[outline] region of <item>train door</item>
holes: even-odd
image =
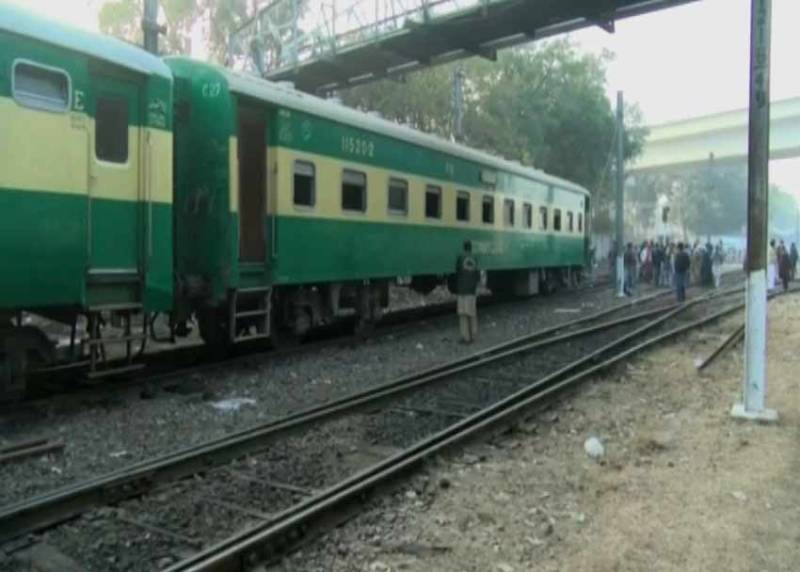
[[[239,258],[242,263],[266,263],[265,224],[267,183],[267,123],[265,109],[240,101],[238,112],[238,122],[239,208]]]
[[[94,113],[94,128],[92,129],[89,177],[89,276],[113,277],[118,280],[139,281],[141,212],[140,169],[140,146],[141,84],[109,75],[93,73],[91,84]]]

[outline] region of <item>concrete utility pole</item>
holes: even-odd
[[[144,13],[142,23],[144,42],[144,49],[153,54],[158,54],[158,38],[163,29],[158,24],[158,0],[144,0]]]
[[[771,0],[751,0],[750,107],[749,128],[747,257],[745,372],[743,401],[734,405],[732,411],[733,417],[767,421],[777,421],[777,411],[765,409],[766,378],[767,292],[768,204],[768,176],[769,160]]]
[[[625,133],[624,122],[624,101],[623,92],[619,91],[617,95],[617,105],[616,172],[617,176],[616,185],[616,215],[615,219],[616,231],[617,258],[616,262],[617,296],[624,297],[624,254],[625,250],[624,239],[624,184],[625,180],[624,163],[624,137]]]

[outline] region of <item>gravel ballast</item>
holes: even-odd
[[[314,404],[337,398],[401,375],[465,355],[517,336],[580,317],[618,303],[609,287],[490,306],[481,310],[479,340],[471,346],[459,344],[456,317],[448,316],[423,322],[414,327],[358,344],[328,346],[314,353],[302,352],[288,356],[253,360],[250,365],[238,365],[211,373],[195,374],[171,384],[172,390],[158,389],[145,392],[137,389],[100,388],[91,396],[57,398],[31,406],[22,406],[0,419],[2,443],[45,437],[62,439],[66,444],[62,452],[0,467],[0,480],[5,484],[0,494],[1,506],[140,461],[269,421]]]

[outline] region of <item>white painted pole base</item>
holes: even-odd
[[[737,418],[762,421],[776,421],[778,417],[777,412],[765,408],[766,382],[767,320],[767,273],[765,269],[748,273],[746,294],[745,374],[742,403],[734,404],[730,415]]]
[[[778,412],[772,409],[763,409],[759,411],[747,411],[743,403],[738,403],[733,405],[730,415],[734,418],[765,423],[774,423],[778,421]]]
[[[625,296],[624,285],[625,281],[624,268],[624,260],[622,256],[617,256],[616,263],[617,290],[617,298],[624,298]]]

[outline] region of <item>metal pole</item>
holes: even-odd
[[[291,38],[292,44],[292,65],[296,68],[299,62],[299,37],[298,22],[299,16],[297,0],[292,0],[292,28],[291,30],[292,34]]]
[[[463,141],[464,99],[463,87],[465,76],[464,68],[462,64],[458,64],[453,73],[453,119],[452,136],[455,141]]]
[[[144,0],[144,15],[142,23],[144,40],[144,49],[149,52],[158,55],[158,38],[160,30],[158,23],[158,0]]]
[[[616,214],[615,218],[616,232],[617,258],[616,263],[617,297],[625,297],[624,286],[624,253],[625,249],[624,238],[624,183],[625,179],[624,166],[624,101],[623,92],[619,91],[617,95],[617,106],[616,171],[617,176],[616,185]]]
[[[734,404],[732,411],[733,417],[771,421],[777,420],[777,411],[765,409],[766,379],[768,205],[769,130],[770,110],[770,60],[771,0],[751,0],[750,107],[749,130],[747,259],[745,374],[742,403]]]

